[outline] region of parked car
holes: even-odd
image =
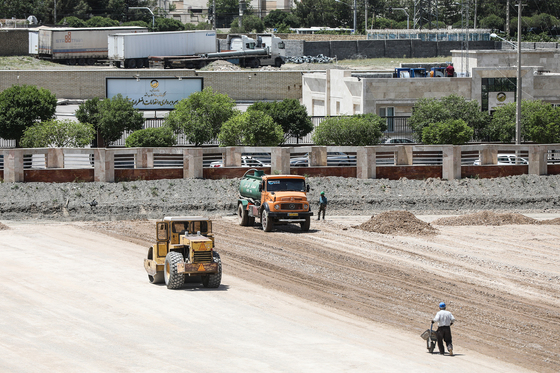
[[[402,137],[392,137],[394,138],[390,138],[385,141],[385,144],[403,144],[414,143],[414,141],[410,139]]]
[[[343,152],[327,152],[327,166],[356,166],[356,156],[347,154]],[[307,167],[309,163],[309,155],[307,152],[303,157],[291,158],[290,161],[290,167]]]
[[[528,163],[527,159],[519,157],[513,154],[498,154],[497,159],[497,165],[517,165],[515,164],[527,165]],[[480,165],[480,159],[476,159],[473,164],[476,165]]]
[[[271,167],[271,165],[269,164],[264,163],[257,159],[255,159],[250,156],[242,156],[241,161],[241,167],[249,167],[247,168],[256,167]],[[223,162],[224,161],[216,161],[210,163],[210,167],[224,167]]]

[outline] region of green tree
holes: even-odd
[[[482,28],[486,28],[496,30],[503,30],[505,24],[505,20],[497,15],[493,14],[491,14],[481,19],[480,20],[480,25]]]
[[[155,27],[154,31],[160,32],[163,31],[181,31],[185,29],[183,23],[177,20],[169,18],[156,18],[155,21]]]
[[[177,143],[177,138],[170,127],[166,126],[162,126],[162,127],[142,129],[142,130],[135,131],[128,136],[125,143],[127,147],[171,147]]]
[[[463,97],[454,94],[439,99],[433,98],[422,98],[413,106],[413,113],[408,122],[414,133],[413,135],[416,140],[421,141],[423,128],[433,123],[440,122],[444,122],[448,120],[460,119],[467,123],[474,131],[474,139],[484,139],[486,136],[486,128],[490,118],[486,112],[482,112],[477,101],[468,101]]]
[[[188,141],[194,145],[199,146],[215,138],[218,134],[223,123],[232,117],[235,113],[235,101],[225,94],[221,94],[213,91],[211,87],[207,87],[202,91],[193,93],[187,98],[182,100],[176,105],[174,110],[168,114],[165,121],[165,125],[169,125],[176,133],[183,133]]]
[[[365,146],[378,144],[384,132],[387,128],[386,121],[375,114],[364,114],[362,115],[356,115],[349,117],[329,117],[324,120],[316,127],[312,138],[316,145],[354,146]]]
[[[240,29],[238,25],[240,19],[236,18],[232,21],[230,27],[230,32],[235,33],[252,33],[250,32],[262,33],[265,29],[264,23],[261,19],[256,16],[252,15],[244,15],[243,18],[242,26]]]
[[[551,104],[536,100],[522,100],[521,105],[521,138],[527,141],[533,141],[539,143],[556,143],[560,142],[560,108],[554,108]],[[490,140],[508,143],[513,142],[515,138],[516,128],[516,103],[510,103],[500,107],[494,112],[488,131]]]
[[[299,138],[303,137],[313,131],[313,125],[308,115],[306,107],[300,103],[298,99],[286,99],[282,101],[268,102],[259,101],[249,106],[248,110],[257,110],[262,111],[271,116],[275,122],[282,127],[284,134],[284,141],[291,137]]]
[[[422,135],[422,142],[427,145],[434,144],[446,144],[461,145],[466,143],[471,140],[474,132],[474,130],[468,126],[466,122],[460,119],[454,120],[450,119],[442,122],[433,123],[423,128]]]
[[[72,27],[81,28],[86,27],[86,25],[85,21],[81,19],[74,16],[68,16],[70,17],[65,17],[57,23],[60,25],[64,25],[68,27]]]
[[[101,100],[97,98],[90,99],[80,105],[76,113],[77,119],[83,123],[91,123],[97,131],[97,140],[95,146],[103,147],[109,143],[118,140],[122,135],[124,131],[134,131],[142,129],[144,121],[142,113],[138,110],[134,108],[131,102],[120,94],[108,99]]]
[[[98,16],[96,16],[91,18],[86,21],[86,26],[89,27],[112,27],[119,26],[119,22],[115,20],[113,20],[109,18]]]
[[[278,146],[283,140],[283,134],[282,127],[274,122],[270,116],[261,111],[252,110],[233,117],[224,123],[218,136],[220,146],[234,146],[238,145],[253,146]]]
[[[49,147],[84,147],[90,144],[96,134],[92,124],[82,123],[67,119],[63,120],[54,120],[54,119],[36,123],[26,129],[21,141],[21,145],[28,148]]]
[[[48,90],[29,85],[15,85],[0,93],[0,137],[7,139],[12,139],[16,140],[16,147],[19,147],[19,142],[25,130],[35,122],[51,119],[55,114],[57,102],[56,96]]]
[[[291,12],[287,12],[279,9],[275,9],[265,16],[263,20],[266,27],[271,28],[280,28],[281,25],[283,25],[294,28],[299,26],[299,21],[297,17],[293,14]]]

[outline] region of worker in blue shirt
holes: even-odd
[[[328,203],[327,198],[324,191],[323,190],[320,194],[319,205],[320,203],[318,215],[318,219],[316,220],[320,220],[321,212],[323,213],[323,221],[325,218],[326,208]]]

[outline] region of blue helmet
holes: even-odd
[[[439,308],[445,308],[446,306],[447,305],[443,302],[442,302],[440,303],[439,304]]]

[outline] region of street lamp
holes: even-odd
[[[521,85],[522,87],[521,76],[521,23],[522,15],[521,17],[522,5],[520,1],[517,5],[518,5],[518,36],[517,45],[514,44],[498,36],[494,32],[489,36],[496,37],[505,41],[514,47],[517,51],[517,68],[516,91],[516,137],[516,145],[520,145],[521,141],[521,110],[522,92]]]
[[[404,11],[407,17],[407,31],[409,28],[409,15],[406,8],[391,8],[389,9],[396,10],[400,10]]]
[[[354,0],[353,11],[353,29],[354,29],[353,33],[356,33],[357,17],[357,7],[356,0]],[[335,0],[335,2],[344,3],[345,5],[345,3],[339,0]],[[346,5],[348,5],[347,3]]]
[[[500,39],[505,42],[507,43],[513,47],[513,49],[517,49],[517,45],[514,43],[506,39],[501,37],[494,33],[491,33],[490,36],[492,38],[496,38]]]
[[[149,11],[152,16],[153,25],[153,29],[155,29],[155,17],[151,9],[147,7],[130,7],[127,9],[144,9]]]

